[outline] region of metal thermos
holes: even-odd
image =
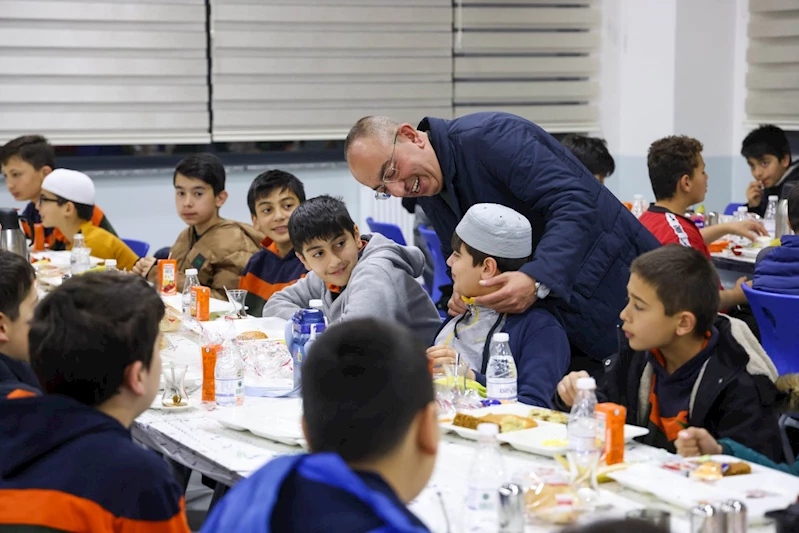
[[[747,533],[747,508],[742,502],[735,500],[729,500],[722,503],[719,508],[723,518],[724,524],[724,533]]]
[[[719,220],[719,216],[717,212],[711,212],[713,211],[706,213],[705,222],[705,226],[707,227],[712,226],[718,224]]]
[[[29,261],[29,254],[28,247],[25,235],[21,229],[18,215],[15,209],[7,208],[0,208],[0,227],[3,227],[0,231],[0,249],[12,252],[23,257]]]
[[[777,205],[775,220],[775,238],[780,238],[784,235],[792,235],[793,233],[790,227],[788,212],[788,203],[787,199],[780,199]]]
[[[502,485],[499,490],[499,533],[523,533],[525,524],[524,517],[524,494],[519,485],[512,483]]]
[[[722,514],[710,504],[696,506],[689,511],[690,533],[724,533],[724,524]]]

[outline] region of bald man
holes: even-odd
[[[384,117],[364,117],[352,127],[345,142],[345,155],[355,180],[374,190],[377,199],[393,196],[417,198],[441,240],[445,257],[451,253],[450,243],[455,227],[469,207],[477,203],[498,203],[514,209],[529,218],[533,228],[533,257],[519,272],[508,272],[484,282],[499,289],[475,302],[505,313],[522,313],[539,298],[556,298],[573,350],[573,367],[599,373],[602,359],[618,351],[617,330],[618,316],[625,304],[630,262],[640,254],[660,246],[658,242],[616,198],[594,178],[572,154],[540,127],[518,116],[504,113],[478,113],[451,120],[427,117],[416,127]],[[450,301],[450,315],[462,312],[465,305],[456,293]]]

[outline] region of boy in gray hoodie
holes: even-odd
[[[289,234],[296,253],[309,272],[306,277],[274,294],[264,307],[263,316],[289,319],[299,309],[309,307],[311,299],[321,299],[324,304],[323,311],[330,323],[361,317],[379,318],[404,325],[412,330],[419,339],[428,344],[432,340],[441,323],[439,315],[430,297],[415,278],[421,276],[424,268],[424,255],[418,248],[401,246],[379,234],[361,234],[350,216],[344,203],[339,199],[324,195],[302,203],[292,214],[288,224]]]

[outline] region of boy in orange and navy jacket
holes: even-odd
[[[36,307],[28,336],[31,365],[46,393],[42,395],[0,400],[0,531],[56,532],[60,531],[188,533],[183,492],[165,461],[158,455],[137,445],[131,438],[130,424],[151,405],[158,392],[161,369],[159,323],[164,314],[164,305],[155,290],[141,277],[109,272],[84,274],[67,280]]]
[[[248,291],[246,302],[249,314],[253,316],[261,316],[264,305],[273,294],[292,284],[307,274],[306,268],[295,254],[288,230],[288,222],[291,215],[298,205],[306,201],[304,188],[302,182],[292,174],[279,170],[270,170],[257,176],[249,189],[247,199],[254,228],[267,236],[261,243],[264,249],[254,254],[246,266],[240,279],[239,288]]]
[[[35,285],[35,271],[27,260],[13,253],[0,250],[0,399],[33,396],[41,393],[39,383],[29,364],[28,345],[29,322],[33,315],[33,311],[39,297]]]
[[[37,207],[41,192],[41,186],[44,179],[55,167],[55,153],[47,139],[39,135],[27,135],[11,140],[0,148],[0,163],[9,193],[18,201],[29,201],[20,216],[22,228],[29,239],[34,239],[34,225],[42,222]],[[58,228],[44,228],[45,242],[51,250],[67,250],[69,241]],[[90,222],[116,236],[116,232],[100,208],[94,204]]]

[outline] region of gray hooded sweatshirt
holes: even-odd
[[[361,235],[367,242],[345,288],[335,299],[324,281],[313,272],[309,272],[306,277],[272,295],[264,307],[262,316],[289,319],[298,309],[307,308],[311,299],[321,299],[324,303],[323,311],[330,324],[349,319],[364,317],[377,318],[401,324],[411,329],[422,342],[429,345],[441,325],[441,319],[435,306],[426,291],[415,279],[423,274],[424,256],[419,248],[402,246],[379,234]]]

